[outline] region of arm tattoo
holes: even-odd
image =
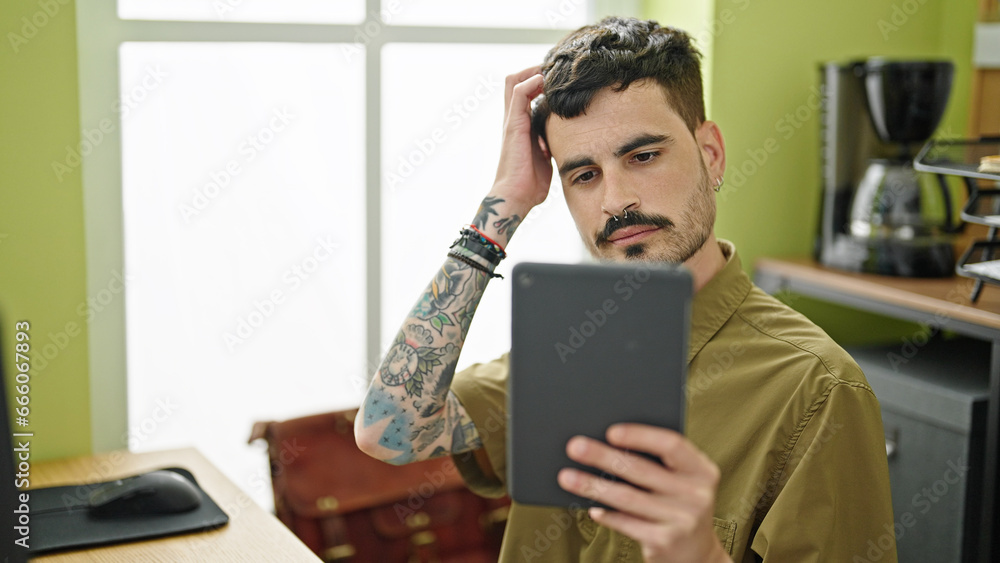
[[[493,226],[497,229],[498,233],[502,234],[506,234],[508,242],[514,232],[520,224],[522,220],[518,215],[512,215],[511,217],[501,218],[493,222]]]
[[[506,201],[501,198],[487,196],[482,202],[473,221],[473,225],[480,229],[485,229],[487,224],[490,220],[491,216],[495,216],[498,218],[492,222],[492,226],[497,229],[498,234],[505,235],[508,243],[514,232],[520,224],[522,220],[520,216],[515,214],[508,217],[501,217],[496,207]]]
[[[442,417],[437,417],[430,422],[414,430],[410,433],[409,438],[413,443],[415,452],[424,450],[434,442],[444,433],[445,427],[445,419]]]
[[[505,199],[494,197],[487,196],[482,202],[472,224],[479,229],[485,229],[491,215],[499,215],[499,214],[495,207],[499,204],[504,203]]]
[[[393,343],[379,372],[382,383],[388,387],[403,385],[407,397],[421,397],[427,376],[435,368],[442,365],[441,357],[456,352],[456,345],[450,342],[440,348],[434,348],[429,346],[433,340],[429,330],[416,324],[411,324],[407,326],[413,339],[408,339],[403,331],[399,333]]]
[[[440,376],[435,383],[430,394],[431,400],[427,405],[422,408],[418,408],[419,415],[425,418],[435,415],[443,406],[443,402],[439,399],[447,396],[457,367],[457,359],[446,365]]]
[[[450,388],[464,340],[490,277],[460,261],[448,258],[419,299],[389,349],[371,384],[363,405],[363,427],[379,433],[378,445],[395,453],[392,463],[404,463],[451,453],[461,453],[482,447],[482,440],[474,423]],[[508,241],[523,219],[518,215],[503,216],[505,199],[487,196],[482,202],[472,224],[481,230],[489,226]]]
[[[459,436],[462,449],[469,449],[469,436],[476,437],[474,425],[470,419],[460,420],[455,417],[449,389],[456,370],[459,353],[473,315],[489,279],[464,263],[448,259],[437,273],[387,352],[365,399],[363,424],[365,428],[380,425],[379,444],[384,448],[398,452],[393,462],[403,463],[449,453],[454,436]],[[465,426],[456,434],[455,423]]]
[[[470,278],[474,277],[473,269],[462,262],[448,259],[434,277],[429,288],[418,302],[412,313],[420,319],[428,321],[440,336],[446,326],[455,326],[450,314],[458,311],[450,311],[455,302],[463,293]]]
[[[470,301],[463,307],[457,308],[453,315],[461,331],[462,341],[468,332],[474,315],[479,305],[479,297]],[[473,290],[474,294],[482,295],[490,278],[485,275],[475,275],[473,279]]]

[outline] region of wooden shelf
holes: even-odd
[[[756,262],[757,283],[770,293],[785,288],[822,298],[828,297],[827,291],[843,295],[841,301],[852,298],[869,303],[880,312],[921,321],[928,315],[944,317],[1000,333],[1000,287],[986,286],[977,303],[972,303],[969,296],[976,280],[957,276],[946,278],[907,278],[841,271],[821,266],[813,259],[785,259],[763,258]],[[886,308],[899,309],[888,313]],[[976,335],[983,336],[980,330]]]

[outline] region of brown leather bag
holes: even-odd
[[[452,460],[446,457],[396,467],[370,457],[357,449],[353,432],[355,409],[277,422],[259,422],[254,425],[250,442],[263,437],[267,441],[277,516],[311,549],[325,561],[390,562],[496,562],[510,500],[481,498],[467,489]]]

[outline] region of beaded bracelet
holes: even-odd
[[[461,247],[476,255],[482,257],[495,267],[501,260],[498,254],[492,249],[481,244],[476,240],[466,237],[461,237],[452,244],[450,248]]]
[[[449,248],[453,248],[457,246],[461,247],[483,258],[489,262],[495,267],[507,256],[499,250],[495,244],[484,240],[478,233],[469,229],[463,229],[460,233],[460,237],[455,240]]]
[[[491,278],[504,278],[501,274],[494,273],[481,264],[473,260],[454,251],[450,251],[447,255],[452,258],[468,265],[473,268],[486,274]]]
[[[495,246],[499,253],[505,258],[505,252],[502,246],[498,243],[489,237],[478,228],[471,224],[470,224],[465,227],[468,229],[474,230],[481,238]]]
[[[488,237],[473,225],[468,225],[459,232],[464,236],[466,236],[477,241],[481,244],[490,248],[502,259],[506,258],[506,253],[502,246],[497,243],[492,239]]]

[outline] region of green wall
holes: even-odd
[[[79,142],[76,30],[74,3],[46,2],[7,3],[0,12],[0,30],[4,35],[0,50],[0,294],[0,314],[4,367],[9,380],[13,379],[14,325],[18,320],[30,322],[31,363],[29,431],[35,432],[31,445],[32,460],[90,453],[91,448],[88,355],[88,330],[77,308],[87,300],[83,228],[82,188],[78,167],[58,180],[50,163],[65,160],[67,147],[76,147]]]
[[[718,199],[717,235],[735,241],[748,272],[759,256],[809,256],[812,252],[820,202],[818,64],[830,60],[846,60],[878,55],[901,58],[948,57],[958,65],[951,98],[939,135],[965,137],[969,107],[973,24],[976,18],[976,0],[846,0],[839,2],[791,0],[705,0],[707,18],[690,32],[712,45],[701,45],[707,56],[709,118],[720,124],[727,146],[726,183]],[[876,333],[888,339],[913,333],[914,326],[828,306],[805,298],[796,298],[794,306],[811,316],[838,340],[854,343]],[[680,0],[648,0],[645,13],[664,24],[691,23],[692,7]],[[857,326],[872,327],[859,333]]]

